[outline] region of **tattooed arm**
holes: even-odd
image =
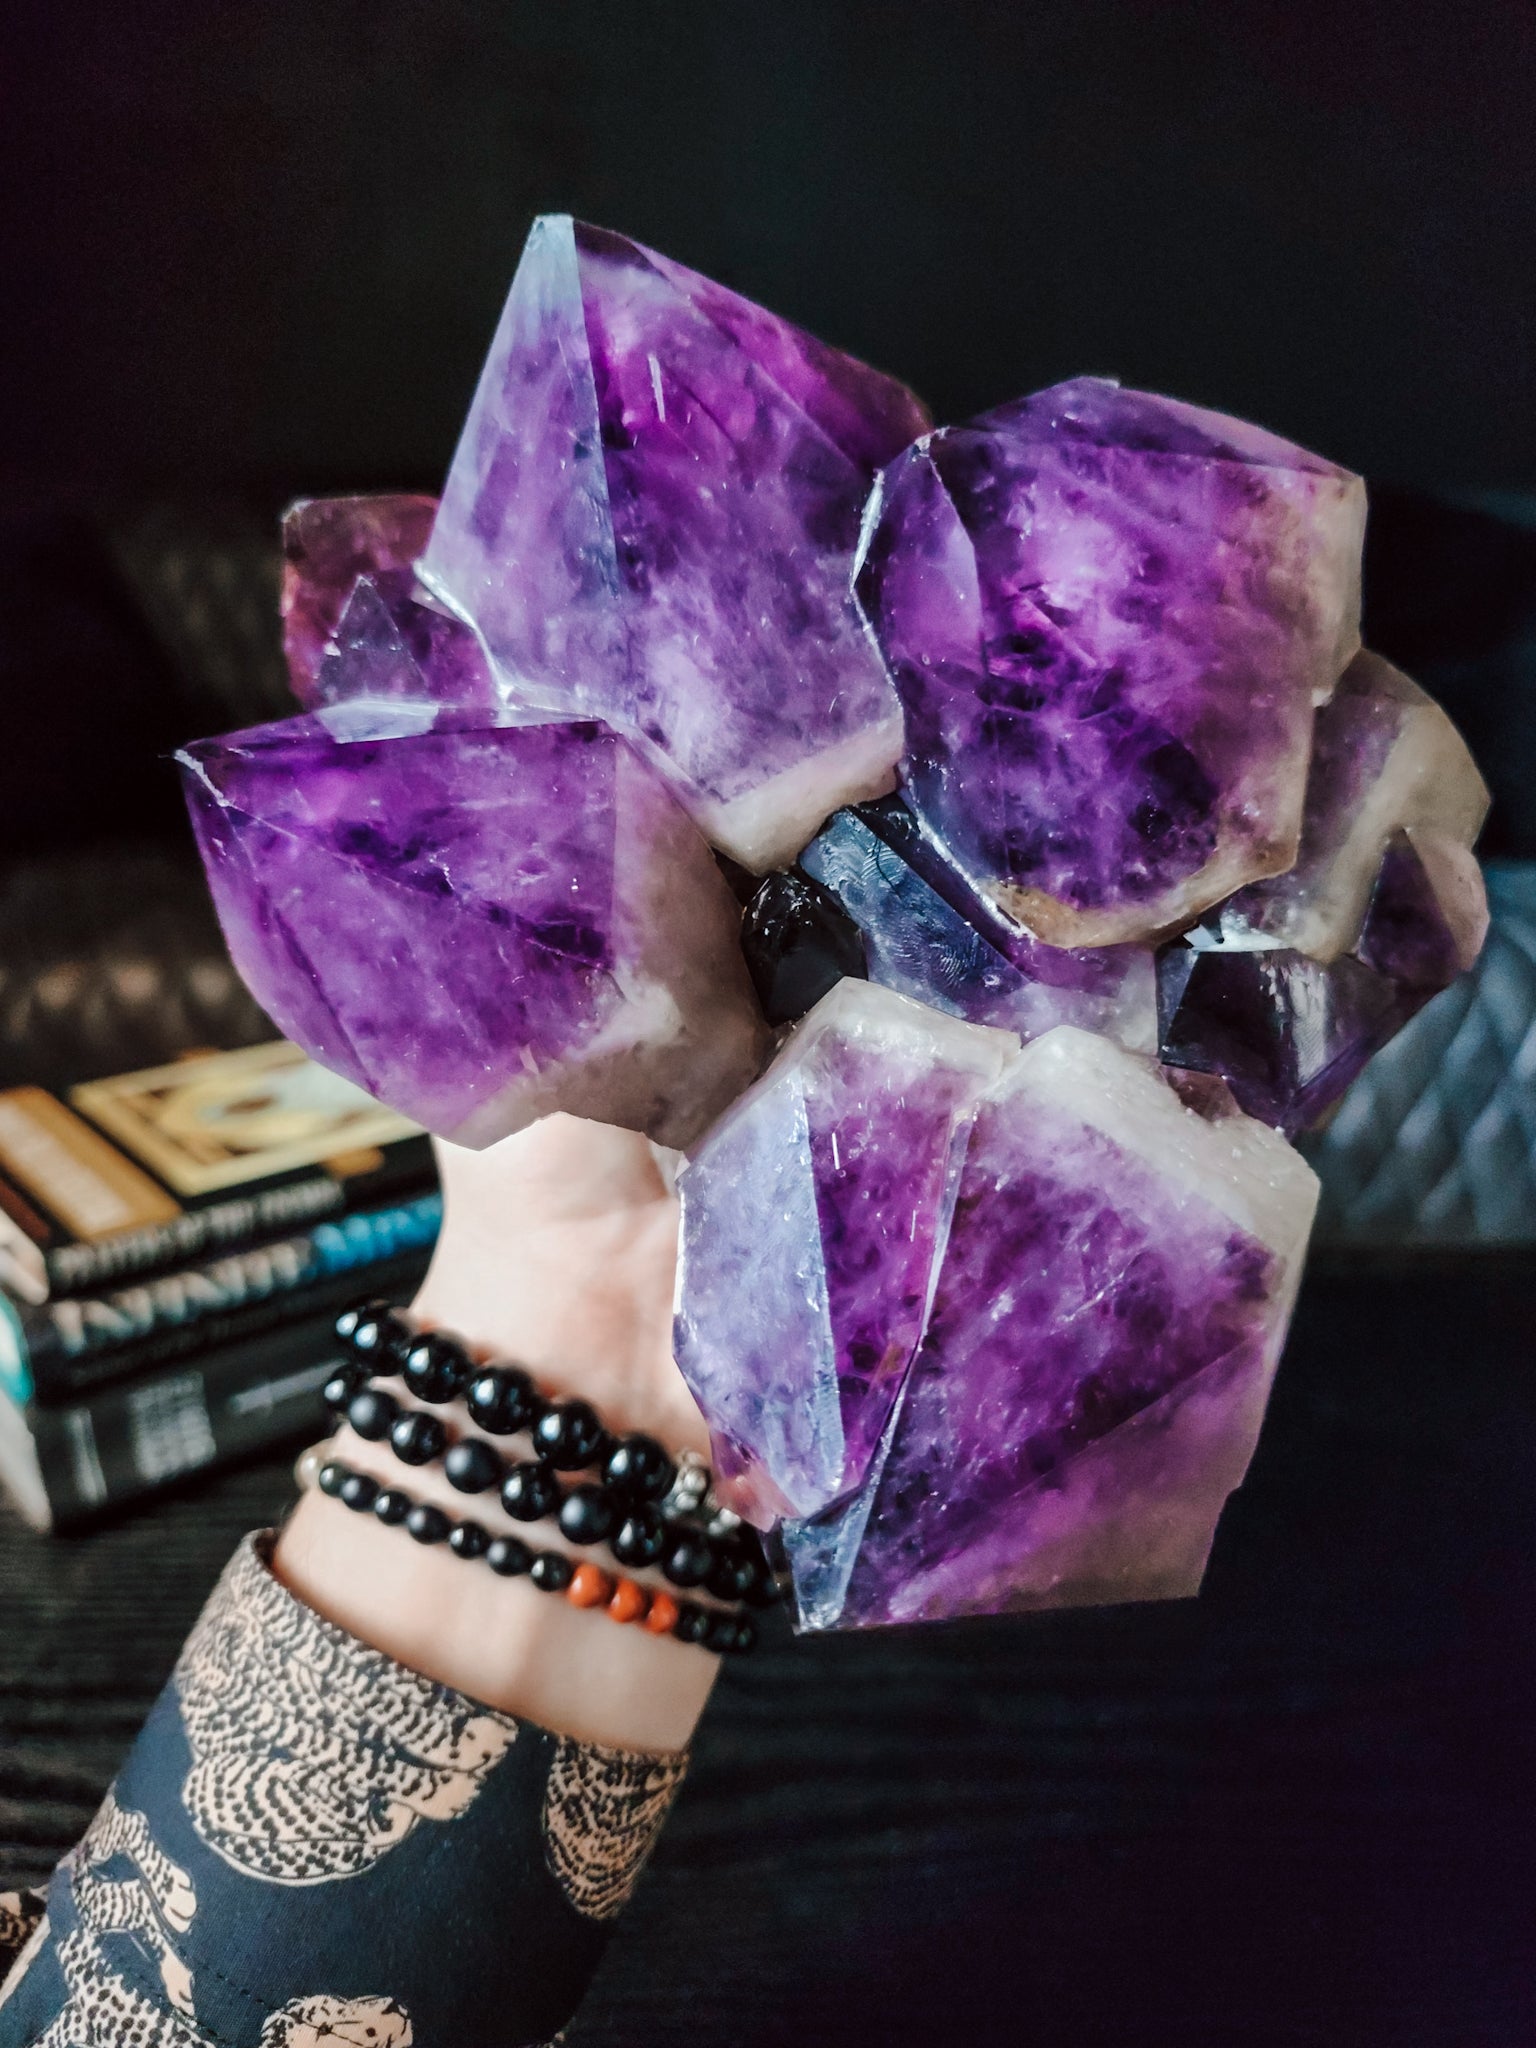
[[[249,1538],[225,1574],[96,1823],[54,1876],[41,1923],[35,1901],[0,1901],[0,1944],[26,1945],[0,1996],[0,2048],[57,2048],[109,2040],[126,2048],[396,2048],[435,2041],[544,2043],[569,2019],[676,1791],[716,1664],[706,1652],[586,1613],[308,1494],[279,1538]],[[656,1155],[632,1135],[557,1116],[481,1156],[444,1149],[446,1225],[417,1310],[438,1325],[525,1362],[548,1389],[587,1396],[612,1425],[703,1449],[704,1431],[669,1354],[677,1210]],[[400,1477],[387,1453],[344,1432],[337,1449],[352,1465]],[[411,1492],[462,1512],[466,1503],[424,1468],[411,1474]],[[494,1534],[501,1510],[475,1505]]]

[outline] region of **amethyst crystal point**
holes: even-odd
[[[1158,962],[1160,1053],[1167,1065],[1222,1076],[1244,1110],[1294,1136],[1323,1117],[1367,1063],[1428,1001],[1476,960],[1489,917],[1482,875],[1474,856],[1459,841],[1429,830],[1417,835],[1412,829],[1396,833],[1380,856],[1353,950],[1327,964],[1292,948],[1208,950],[1200,943],[1167,947]]]
[[[452,711],[483,714],[486,722],[499,723],[499,697],[488,660],[474,630],[462,621],[381,585],[381,579],[363,577],[358,580],[335,627],[307,697],[313,707],[385,700],[441,706]]]
[[[847,593],[861,510],[874,472],[928,424],[910,392],[747,302],[624,238],[552,215],[534,223],[456,456],[421,573],[433,589],[479,629],[517,700],[602,717],[654,753],[713,843],[759,873],[792,858],[833,807],[889,787],[901,740],[901,713]]]
[[[1294,1136],[1317,1120],[1336,1101],[1374,1053],[1411,1015],[1391,981],[1349,955],[1326,967],[1298,951],[1200,952],[1175,944],[1159,960],[1161,1056],[1166,1064],[1222,1077],[1245,1112]]]
[[[859,1483],[878,1442],[926,1317],[935,1259],[946,1233],[957,1147],[979,1096],[1017,1052],[1011,1036],[968,1026],[865,982],[845,979],[797,1027],[769,1071],[711,1131],[681,1177],[683,1223],[676,1331],[676,1358],[711,1427],[718,1482],[729,1504],[764,1527],[778,1515],[819,1513]]]
[[[1025,937],[1012,937],[1004,954],[988,920],[975,925],[944,899],[889,836],[884,836],[860,810],[838,812],[801,856],[801,864],[861,929],[869,978],[903,994],[974,1023],[1007,1028],[1027,1041],[1062,1022],[1105,1033],[1133,1050],[1154,1051],[1158,1042],[1154,958],[1150,948],[1130,946],[1078,951],[1055,948]]]
[[[670,1145],[687,1144],[755,1075],[767,1041],[738,950],[736,907],[706,845],[656,776],[619,738],[590,723],[422,731],[414,708],[366,707],[372,725],[343,741],[317,716],[197,744],[180,755],[192,816],[230,950],[247,983],[280,1027],[315,1056],[442,1136],[481,1147],[556,1108],[642,1130]]]
[[[414,563],[426,544],[437,508],[435,499],[418,495],[381,495],[302,500],[290,507],[283,520],[284,569],[281,600],[285,650],[294,692],[305,705],[315,700],[315,683],[334,633],[359,576],[370,575],[389,601],[411,594]]]
[[[1187,1106],[1151,1064],[1097,1037],[1064,1026],[1029,1045],[981,1101],[971,1130],[925,1334],[859,1494],[832,1515],[785,1529],[804,1626],[854,1626],[974,1613],[1187,1595],[1198,1589],[1223,1499],[1241,1480],[1251,1455],[1297,1285],[1318,1186],[1310,1169],[1277,1134],[1240,1115],[1223,1092],[1199,1091],[1199,1107]]]
[[[927,826],[973,883],[1024,929],[1054,944],[1092,947],[1176,930],[1241,885],[1289,867],[1296,855],[1313,714],[1355,650],[1364,495],[1359,478],[1243,423],[1094,379],[1075,380],[921,440],[884,473],[866,516],[856,588],[906,712],[905,789]]]
[[[1488,810],[1488,791],[1462,739],[1443,711],[1408,678],[1376,654],[1363,650],[1346,671],[1331,702],[1317,713],[1299,854],[1291,870],[1247,887],[1223,904],[1210,922],[1210,942],[1233,947],[1286,946],[1328,963],[1355,945],[1388,843],[1401,830],[1429,848],[1429,862],[1446,870],[1449,895],[1465,895],[1450,874],[1474,869],[1469,854]]]

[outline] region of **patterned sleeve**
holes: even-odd
[[[96,1820],[55,1873],[47,1894],[0,1895],[0,2048],[70,2048],[96,2042],[129,2048],[419,2048],[442,2042],[548,2043],[570,2018],[678,1788],[687,1759],[616,1751],[570,1740],[480,1705],[392,1662],[304,1607],[269,1572],[267,1539],[249,1538],[234,1557]]]

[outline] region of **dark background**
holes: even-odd
[[[564,208],[637,235],[904,376],[949,420],[1075,372],[1106,372],[1259,420],[1365,472],[1375,491],[1374,554],[1391,553],[1391,590],[1368,572],[1368,629],[1408,667],[1468,652],[1469,620],[1495,644],[1536,583],[1536,534],[1424,531],[1418,492],[1526,487],[1536,480],[1531,340],[1536,323],[1536,8],[1522,0],[815,0],[160,0],[12,0],[4,36],[0,490],[0,860],[86,839],[181,832],[168,751],[183,738],[273,714],[259,686],[200,700],[172,687],[119,576],[123,523],[239,516],[247,549],[296,492],[440,482],[531,217]],[[1487,853],[1536,853],[1536,740],[1443,677],[1428,677],[1501,782]]]
[[[647,240],[902,375],[949,419],[1077,371],[1108,372],[1260,420],[1376,478],[1419,484],[1528,485],[1536,470],[1531,353],[1536,229],[1536,15],[1526,0],[1069,0],[779,0],[752,8],[722,0],[351,0],[164,0],[141,6],[23,1],[21,52],[7,91],[7,463],[70,484],[347,483],[440,477],[531,215],[569,209]]]

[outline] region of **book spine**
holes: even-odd
[[[88,1292],[126,1275],[142,1275],[195,1261],[203,1254],[231,1247],[248,1248],[257,1242],[337,1215],[356,1202],[356,1191],[328,1170],[250,1193],[227,1196],[171,1218],[98,1239],[69,1242],[48,1247],[40,1255],[47,1292],[57,1296]],[[370,1177],[366,1198],[377,1204],[413,1181],[419,1186],[430,1170],[411,1144],[396,1147],[397,1156]]]
[[[324,1435],[328,1421],[319,1392],[339,1361],[339,1349],[327,1321],[309,1321],[203,1355],[198,1359],[59,1408],[33,1411],[30,1417],[38,1470],[54,1530],[69,1529],[125,1504],[160,1491],[186,1477],[279,1445]]]
[[[59,1245],[43,1253],[49,1290],[55,1296],[87,1291],[117,1278],[194,1260],[205,1252],[241,1245],[320,1220],[337,1212],[346,1203],[343,1184],[327,1173],[251,1195],[226,1199],[110,1238]]]
[[[69,1298],[22,1309],[0,1299],[0,1385],[19,1401],[58,1402],[149,1366],[307,1313],[333,1308],[371,1282],[383,1287],[398,1284],[393,1268],[406,1261],[415,1271],[429,1252],[441,1222],[442,1196],[435,1191],[411,1201],[319,1224],[310,1232],[165,1275],[104,1296]]]

